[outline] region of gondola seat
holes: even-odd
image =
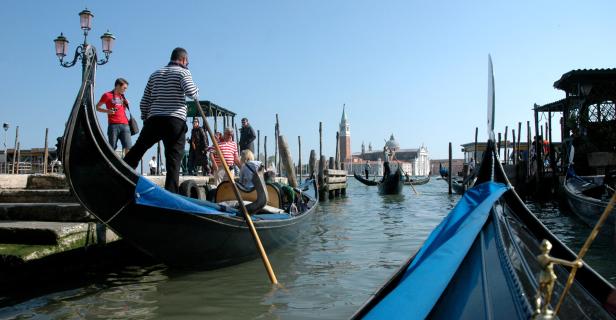
[[[214,198],[215,202],[218,203],[227,201],[232,200],[237,200],[233,191],[233,187],[229,181],[224,181],[219,184],[216,190]],[[266,205],[272,207],[281,208],[281,202],[282,204],[280,191],[277,186],[267,183],[266,186],[267,196],[267,200]],[[257,193],[255,189],[250,190],[245,188],[239,184],[237,184],[240,191],[241,198],[245,201],[255,201],[257,198]]]

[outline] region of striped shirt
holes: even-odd
[[[145,120],[153,116],[171,116],[179,118],[185,121],[187,112],[186,101],[186,96],[196,98],[199,90],[193,82],[191,72],[188,70],[172,62],[168,65],[156,71],[150,76],[140,103],[141,119]]]
[[[234,163],[235,156],[237,153],[237,144],[233,141],[229,141],[225,142],[220,142],[219,145],[225,161],[230,168]],[[214,146],[209,146],[208,151],[212,152],[213,157],[216,163],[219,168],[222,164]]]

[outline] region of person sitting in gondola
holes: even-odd
[[[295,192],[292,187],[288,185],[280,183],[275,181],[276,173],[272,170],[267,170],[264,175],[264,179],[267,184],[271,184],[278,188],[281,192],[282,201],[282,205],[284,210],[290,212],[297,212],[297,208],[295,204]]]
[[[254,160],[254,155],[250,149],[246,149],[241,152],[240,160],[241,166],[239,177],[239,183],[246,189],[253,189],[254,185],[252,180],[254,175],[263,167],[262,162]]]
[[[224,135],[221,142],[219,143],[219,147],[225,162],[229,168],[232,176],[229,178],[234,179],[234,175],[232,169],[235,164],[239,165],[239,160],[237,154],[237,144],[233,140],[233,128],[227,127],[224,131]],[[209,149],[212,165],[212,169],[216,186],[228,178],[222,164],[222,160],[219,158],[217,152],[212,145]]]

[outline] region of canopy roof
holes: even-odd
[[[222,117],[235,117],[236,113],[229,110],[207,100],[203,100],[199,102],[206,116],[207,117],[211,117],[215,116]],[[201,117],[197,110],[196,105],[194,101],[187,101],[187,117]]]
[[[535,104],[534,110],[540,112],[563,112],[566,104],[566,99],[562,99],[557,101],[543,105],[544,106],[536,105]]]
[[[578,90],[578,85],[586,83],[595,85],[598,84],[614,84],[616,81],[616,68],[609,68],[607,69],[581,69],[573,70],[562,75],[560,79],[554,82],[554,87],[569,93],[576,93]]]

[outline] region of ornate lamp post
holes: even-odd
[[[8,157],[7,153],[8,151],[6,142],[7,136],[7,132],[9,128],[9,124],[7,123],[3,123],[3,127],[5,132],[4,141],[4,162],[5,170],[2,171],[6,171],[4,172],[8,173],[8,165],[7,161]]]
[[[79,13],[81,28],[84,33],[84,38],[83,43],[76,48],[74,58],[70,61],[64,61],[64,58],[67,54],[69,41],[62,33],[55,39],[54,39],[56,54],[59,59],[60,65],[67,68],[75,65],[78,59],[82,60],[84,69],[87,61],[86,58],[95,54],[95,48],[88,43],[87,40],[88,33],[91,29],[91,23],[94,16],[89,10],[85,9]],[[113,45],[115,39],[114,35],[107,31],[100,37],[102,41],[102,51],[105,55],[104,59],[95,62],[99,65],[103,65],[109,61],[109,57],[112,52]]]

